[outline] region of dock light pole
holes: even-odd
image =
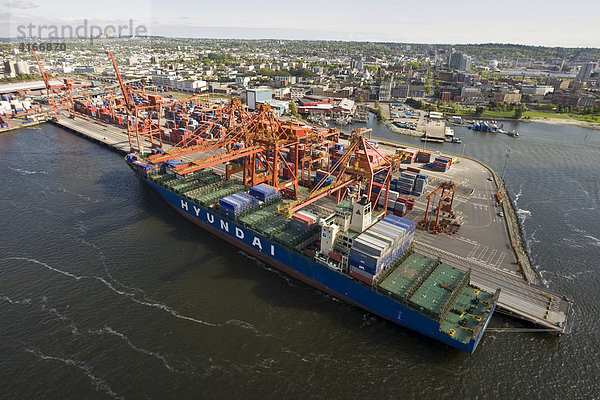
[[[501,183],[500,187],[501,189],[503,184],[504,186],[504,176],[506,168],[510,153],[510,149],[506,149],[505,158],[506,156],[505,162],[501,176]]]

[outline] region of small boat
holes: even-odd
[[[454,143],[458,143],[458,144],[462,143],[462,139],[458,137],[456,137],[452,139],[451,142]]]
[[[519,133],[515,130],[514,129],[509,133],[508,134],[509,136],[514,137],[518,137],[519,135]]]

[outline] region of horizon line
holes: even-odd
[[[539,44],[529,44],[506,42],[461,42],[450,43],[420,42],[386,41],[374,40],[355,40],[333,39],[296,39],[267,37],[259,38],[250,38],[230,37],[226,38],[204,37],[189,37],[156,35],[142,35],[138,36],[127,35],[119,37],[85,38],[51,38],[47,37],[37,38],[9,37],[0,37],[0,41],[34,41],[39,40],[62,41],[92,41],[107,40],[130,39],[139,39],[137,38],[150,39],[154,38],[161,39],[186,40],[231,40],[254,41],[267,41],[308,42],[329,42],[352,43],[368,43],[389,44],[412,45],[449,46],[480,46],[491,45],[514,46],[563,49],[591,49],[600,50],[600,47],[586,46],[543,45]]]

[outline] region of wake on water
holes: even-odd
[[[255,326],[247,322],[236,319],[231,319],[221,323],[216,323],[205,321],[182,314],[164,303],[151,299],[143,295],[142,299],[136,298],[136,293],[144,293],[140,288],[132,292],[117,289],[114,285],[103,278],[98,276],[78,275],[56,268],[38,260],[26,257],[7,257],[0,260],[13,260],[24,261],[36,264],[70,278],[76,281],[89,280],[96,280],[102,283],[113,292],[130,300],[138,304],[158,309],[166,312],[174,317],[203,325],[211,327],[215,327],[234,326],[251,331],[256,335],[260,337],[273,337],[273,335],[260,332]]]
[[[41,298],[41,305],[40,309],[58,320],[67,324],[66,326],[70,328],[73,335],[79,335],[82,333],[93,335],[107,335],[116,336],[126,343],[129,347],[137,352],[154,357],[160,360],[167,369],[173,372],[181,374],[185,374],[186,372],[178,370],[171,366],[167,360],[166,357],[159,353],[137,346],[124,334],[115,330],[109,326],[105,326],[101,329],[91,329],[83,330],[78,327],[72,319],[64,313],[59,312],[56,308],[50,307],[47,304],[48,300],[46,296]],[[20,300],[13,299],[6,296],[1,296],[0,299],[14,305],[31,305],[35,306],[36,304],[32,303],[32,299],[28,298]]]
[[[57,361],[67,365],[75,367],[82,371],[90,380],[96,389],[96,390],[104,392],[113,398],[118,399],[123,399],[123,397],[114,392],[103,379],[95,375],[91,366],[84,362],[75,360],[71,358],[66,358],[48,355],[33,347],[29,347],[24,350],[36,356],[43,361]]]
[[[18,172],[22,174],[28,175],[37,174],[41,174],[48,175],[48,172],[46,171],[31,171],[23,169],[11,167],[9,166],[8,168],[13,171]]]

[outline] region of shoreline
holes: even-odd
[[[599,131],[600,134],[600,123],[594,123],[586,121],[581,121],[573,119],[545,118],[534,118],[517,120],[508,118],[499,118],[495,121],[504,121],[522,123],[542,123],[552,125],[572,126],[594,130]],[[412,130],[398,127],[388,120],[384,120],[382,121],[378,121],[378,123],[385,125],[388,130],[393,133],[406,136],[420,137],[425,133],[418,130]]]
[[[386,126],[386,127],[390,132],[407,136],[420,137],[424,134],[424,132],[417,130],[411,130],[406,128],[402,128],[398,127],[388,120],[385,120],[381,121],[377,121],[380,123]]]
[[[574,119],[547,118],[541,118],[537,117],[524,120],[519,120],[503,119],[506,121],[522,122],[543,123],[554,125],[565,125],[574,126],[596,130],[600,130],[600,123],[595,123],[586,121],[582,121]]]
[[[541,118],[540,117],[526,118],[517,119],[511,118],[483,118],[479,117],[478,120],[486,120],[505,121],[519,123],[521,122],[526,123],[543,123],[553,125],[565,125],[574,126],[596,130],[600,130],[600,123],[596,123],[587,121],[583,121],[570,118],[569,119],[545,117]],[[460,115],[456,116],[464,117]]]

